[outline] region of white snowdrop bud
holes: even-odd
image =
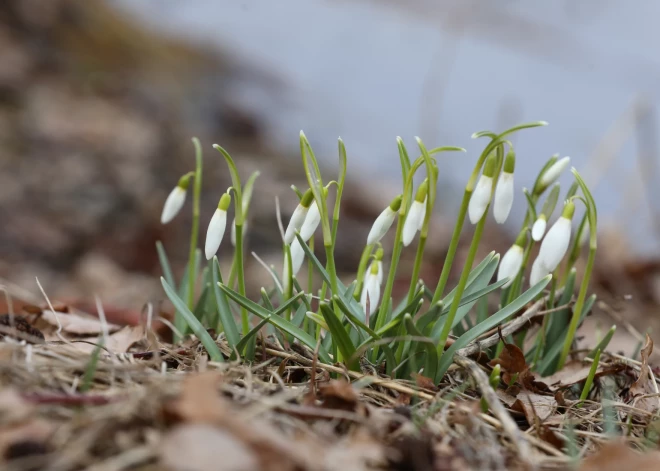
[[[377,262],[372,262],[362,290],[360,303],[367,317],[371,315],[376,310],[378,306],[380,295],[380,284],[378,278],[378,266]],[[369,308],[367,311],[367,301],[368,300]]]
[[[400,194],[391,202],[389,206],[382,211],[373,224],[367,238],[367,245],[370,245],[379,242],[388,231],[392,225],[396,216],[396,215],[400,208],[402,198]]]
[[[537,242],[541,240],[545,233],[547,223],[545,215],[541,214],[536,220],[533,225],[532,230],[532,239]]]
[[[288,245],[295,239],[295,231],[299,231],[303,225],[313,200],[314,199],[312,190],[308,189],[304,194],[300,202],[295,209],[292,215],[286,230],[284,238],[284,243]]]
[[[191,174],[187,174],[181,177],[176,187],[171,191],[166,200],[163,209],[161,217],[161,224],[167,224],[179,213],[185,202],[187,190]]]
[[[428,179],[425,179],[418,189],[415,199],[412,204],[405,219],[403,230],[402,239],[403,245],[407,246],[411,243],[420,227],[425,211],[426,206],[425,203],[428,191]]]
[[[522,245],[518,245],[518,239],[502,257],[498,270],[497,281],[500,281],[507,278],[510,280],[501,287],[504,289],[510,286],[520,271],[523,263],[524,251]]]
[[[549,274],[549,271],[545,269],[541,262],[538,256],[532,266],[529,282],[530,287],[535,285],[543,279],[543,278]]]
[[[558,160],[547,169],[543,174],[539,180],[537,186],[535,189],[534,193],[539,194],[543,192],[550,185],[558,179],[561,174],[568,166],[570,162],[570,157],[565,157]]]
[[[208,226],[205,245],[205,255],[208,261],[216,254],[222,241],[226,227],[227,215],[227,210],[231,201],[231,197],[227,192],[221,197],[216,210]]]
[[[480,177],[469,201],[468,210],[469,219],[472,224],[477,224],[484,215],[492,197],[493,178],[495,174],[496,166],[496,158],[495,154],[491,154],[486,160],[483,173]]]
[[[562,215],[548,231],[542,242],[537,260],[542,264],[544,269],[549,273],[553,272],[557,267],[565,255],[570,242],[572,221],[575,208],[573,203],[570,200],[565,206]]]

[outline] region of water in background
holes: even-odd
[[[247,1],[113,0],[117,4],[156,27],[185,38],[216,46],[277,76],[288,85],[288,93],[274,95],[248,81],[232,92],[241,105],[265,117],[273,145],[296,154],[298,131],[304,129],[319,157],[336,160],[336,138],[341,135],[347,146],[353,175],[395,180],[400,170],[394,137],[401,135],[412,149],[417,134],[430,146],[455,145],[466,147],[468,155],[448,154],[442,157],[441,177],[447,185],[463,185],[484,142],[470,140],[472,132],[484,129],[499,130],[519,122],[543,119],[551,123],[548,128],[525,131],[514,138],[518,159],[516,178],[519,186],[530,186],[539,167],[553,152],[568,155],[594,188],[602,223],[622,227],[634,241],[635,253],[660,252],[651,217],[658,209],[660,176],[638,168],[638,153],[651,152],[650,159],[659,159],[653,145],[660,129],[652,120],[642,126],[633,118],[636,102],[655,112],[659,99],[660,61],[652,44],[660,44],[660,31],[656,26],[660,3],[643,1],[633,5],[610,1],[505,2],[459,1],[334,1],[313,0]],[[524,200],[518,197],[514,214],[523,213]],[[646,143],[644,148],[637,138],[642,131]]]

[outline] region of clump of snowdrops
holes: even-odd
[[[391,200],[372,224],[353,283],[342,284],[336,272],[334,253],[336,245],[352,235],[339,233],[342,194],[347,174],[347,153],[342,139],[338,139],[339,174],[336,180],[325,181],[311,146],[304,133],[300,133],[300,150],[308,187],[303,192],[292,186],[297,205],[282,233],[283,271],[267,266],[274,283],[261,289],[261,299],[247,299],[245,289],[243,240],[256,172],[243,184],[230,153],[218,145],[212,146],[226,160],[233,185],[218,197],[218,205],[207,229],[203,255],[198,246],[202,153],[200,144],[195,138],[196,169],[181,178],[164,205],[162,223],[169,223],[185,204],[187,189],[193,183],[193,219],[188,266],[180,282],[176,283],[162,244],[157,244],[164,274],[161,280],[166,293],[176,308],[175,323],[177,340],[191,331],[201,340],[213,362],[225,360],[208,328],[223,336],[233,351],[232,358],[254,359],[256,334],[264,328],[283,345],[297,342],[317,351],[320,362],[342,362],[350,369],[359,369],[361,360],[370,362],[393,377],[408,378],[416,372],[439,382],[451,365],[454,354],[521,314],[531,303],[543,299],[545,309],[553,310],[552,316],[545,316],[541,328],[524,328],[483,352],[492,357],[497,356],[507,341],[526,349],[525,356],[532,369],[544,375],[554,372],[566,363],[579,325],[593,306],[595,296],[586,297],[596,251],[597,217],[595,202],[578,171],[571,169],[575,181],[563,195],[557,179],[568,169],[570,158],[554,156],[545,162],[530,190],[516,186],[515,170],[520,161],[508,136],[522,130],[544,126],[545,122],[524,123],[498,134],[485,130],[471,136],[487,140],[466,185],[441,275],[433,287],[418,279],[437,195],[437,182],[443,159],[451,158],[450,152],[465,151],[458,147],[427,148],[418,137],[415,144],[419,157],[412,160],[402,138],[396,138],[401,168],[401,187],[392,189]],[[523,197],[527,202],[524,222],[503,257],[493,251],[482,260],[475,260],[490,209],[497,224],[507,221],[515,197]],[[391,298],[402,250],[417,250],[408,292],[401,300]],[[457,285],[450,290],[447,285],[467,215],[473,237]],[[223,250],[234,252],[230,273],[221,273],[216,253]],[[574,264],[588,242],[588,260],[582,277],[578,281]],[[234,216],[230,226],[231,246],[223,241],[232,204]],[[492,313],[486,297],[499,292],[499,307]],[[307,281],[295,277],[306,259],[310,268]],[[321,244],[325,252],[325,264],[314,255]],[[384,242],[386,233],[394,231],[393,244]],[[532,248],[539,243],[538,257],[531,261]],[[336,192],[332,208],[328,202],[328,192]],[[323,282],[319,290],[313,290],[315,280]],[[599,348],[604,348],[612,335],[605,337]]]

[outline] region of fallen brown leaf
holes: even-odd
[[[511,375],[523,372],[527,367],[524,355],[521,349],[514,344],[506,343],[498,358],[491,360],[489,364],[491,366],[500,365],[503,371],[508,373]]]
[[[560,370],[550,376],[542,378],[542,382],[546,384],[552,392],[586,381],[591,368],[591,363],[578,361],[574,361],[567,364]],[[600,363],[596,372],[595,378],[618,373],[624,369],[625,365],[619,363],[615,364]]]
[[[595,454],[585,459],[579,467],[579,471],[619,471],[627,469],[632,469],[635,471],[655,471],[660,469],[660,452],[654,451],[643,454],[637,453],[632,450],[622,442],[617,441],[606,445]]]
[[[496,392],[501,401],[514,411],[524,414],[527,420],[530,425],[536,423],[536,417],[542,422],[546,420],[554,414],[557,408],[557,404],[554,397],[535,393],[524,390],[520,390],[516,397],[506,391],[498,390]]]
[[[62,326],[62,331],[66,333],[77,335],[97,335],[103,332],[103,325],[99,319],[90,317],[85,317],[76,313],[72,313],[54,312],[50,310],[44,310],[41,315],[40,319],[52,327],[58,328],[58,319]],[[112,324],[107,324],[108,331],[113,332],[119,329],[119,326]]]
[[[415,381],[417,386],[421,388],[436,392],[439,390],[435,383],[432,379],[417,373],[412,373],[411,376]]]
[[[356,411],[359,401],[358,394],[350,383],[343,379],[341,380],[330,380],[328,383],[320,385],[318,389],[318,396],[321,401],[321,407],[332,409],[351,411]]]
[[[640,375],[630,388],[630,396],[632,397],[635,407],[651,413],[658,411],[659,405],[659,401],[657,397],[644,397],[644,396],[656,394],[653,385],[653,381],[650,375],[650,368],[648,364],[648,360],[653,350],[653,342],[647,333],[645,344],[641,352],[642,365],[640,371]]]

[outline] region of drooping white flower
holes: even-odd
[[[529,281],[530,287],[536,285],[542,279],[549,274],[549,270],[545,269],[545,268],[538,257],[533,264],[532,267]]]
[[[300,269],[305,258],[305,252],[300,243],[296,238],[291,245],[291,249],[292,270],[293,276],[296,276]]]
[[[315,200],[311,205],[302,225],[299,232],[302,239],[306,242],[310,239],[316,230],[321,220],[320,210]]]
[[[300,230],[304,223],[314,197],[311,189],[308,189],[304,194],[300,202],[295,209],[292,215],[286,230],[284,238],[284,243],[288,245],[295,239],[295,232]]]
[[[401,196],[399,195],[391,202],[389,206],[384,209],[376,219],[373,224],[367,238],[367,245],[370,245],[379,242],[391,227],[398,211],[399,211],[401,203]]]
[[[205,255],[207,260],[210,260],[216,253],[222,241],[226,227],[227,215],[227,210],[231,201],[231,197],[227,192],[221,197],[216,210],[208,226],[205,245]]]
[[[515,278],[519,273],[523,263],[524,253],[523,247],[515,243],[509,249],[502,258],[498,269],[497,282],[507,278],[510,280],[502,286],[502,289],[506,288],[512,284]]]
[[[573,203],[570,200],[565,206],[561,217],[552,226],[544,238],[540,248],[537,260],[541,263],[544,269],[549,273],[555,270],[565,255],[570,243],[572,220],[575,208]]]
[[[495,154],[491,154],[487,159],[485,164],[483,173],[480,177],[474,189],[468,205],[468,212],[469,218],[472,224],[477,224],[484,215],[492,197],[493,178],[495,173],[496,159]]]
[[[402,241],[404,246],[408,246],[410,244],[421,227],[426,208],[426,201],[428,190],[428,181],[426,178],[418,189],[414,200],[405,219],[402,236]]]
[[[503,171],[499,179],[494,195],[493,210],[494,218],[498,224],[503,224],[507,219],[510,213],[513,204],[514,196],[514,180],[515,158],[515,154],[511,148],[506,157],[504,164]]]
[[[544,189],[558,179],[561,174],[568,166],[570,162],[570,157],[567,156],[563,158],[558,160],[543,173],[539,182],[539,186]]]
[[[427,207],[428,197],[424,199],[423,206],[423,210],[420,216],[419,220],[419,224],[417,230],[421,231],[426,217]]]
[[[176,187],[171,191],[166,200],[163,209],[161,217],[161,224],[167,224],[179,213],[185,202],[187,190],[189,184],[190,174],[188,174],[181,177]]]
[[[381,260],[379,260],[377,261],[378,271],[378,281],[381,286],[383,282],[384,273],[383,270],[383,264]]]
[[[532,230],[532,239],[537,242],[541,240],[545,233],[547,223],[545,215],[541,214],[536,220],[533,225]]]
[[[376,310],[378,306],[380,295],[380,283],[378,277],[378,269],[377,262],[372,262],[368,273],[366,277],[361,295],[360,303],[367,317],[371,315]],[[367,300],[369,305],[367,310]]]

